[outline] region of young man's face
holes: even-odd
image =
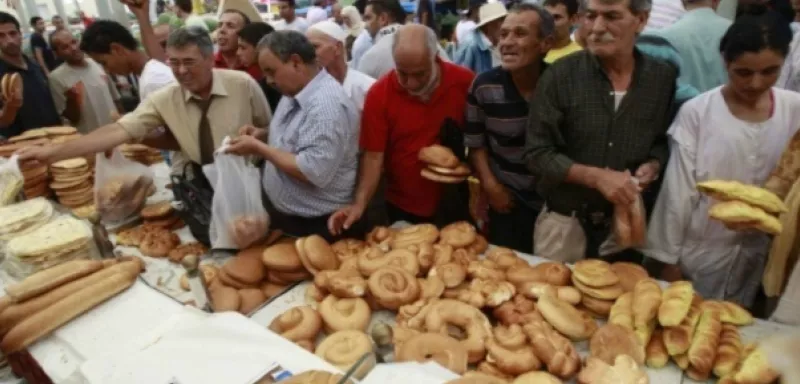
[[[555,24],[555,41],[561,41],[570,35],[570,30],[574,22],[574,17],[569,16],[566,6],[563,4],[558,4],[554,5],[545,5],[545,9],[553,16]]]
[[[4,24],[0,24],[0,50],[6,55],[12,57],[16,57],[21,54],[22,36],[16,25],[12,23],[8,23]]]

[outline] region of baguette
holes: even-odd
[[[614,231],[616,237],[617,246],[626,248],[631,246],[632,242],[631,222],[628,207],[618,204],[614,208],[614,218],[615,222]]]
[[[14,303],[21,302],[44,293],[64,284],[94,272],[103,268],[103,262],[96,260],[73,260],[62,264],[36,273],[28,277],[22,281],[6,288],[6,292]]]
[[[663,368],[668,363],[669,357],[666,347],[664,344],[662,330],[657,328],[652,335],[649,342],[646,347],[646,365],[653,368]]]
[[[122,272],[116,272],[111,276],[106,278],[97,283],[85,286],[77,292],[20,322],[5,335],[0,343],[0,349],[7,355],[21,350],[87,311],[106,301],[131,286],[136,279],[135,275]]]
[[[119,272],[135,276],[142,270],[142,262],[138,258],[131,261],[119,263],[84,277],[61,286],[51,291],[39,296],[21,303],[11,305],[4,311],[0,312],[0,335],[4,334],[17,324],[27,318],[64,299],[70,295],[86,287],[94,284]]]
[[[688,351],[688,358],[698,377],[707,377],[713,368],[717,353],[720,337],[722,330],[722,325],[720,321],[718,312],[706,310],[702,312],[690,347]]]
[[[716,357],[713,368],[714,374],[718,377],[723,377],[734,372],[737,365],[742,358],[743,347],[738,329],[735,325],[723,323],[721,336]]]

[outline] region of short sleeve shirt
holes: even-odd
[[[381,78],[372,86],[367,94],[362,115],[360,142],[362,150],[370,152],[379,152],[384,154],[384,165],[387,181],[386,200],[404,211],[418,216],[429,217],[434,215],[441,195],[441,185],[420,176],[423,165],[418,159],[419,149],[438,143],[442,125],[449,119],[463,127],[467,94],[474,77],[473,73],[465,68],[437,59],[442,75],[439,85],[428,102],[424,102],[410,95],[399,85],[396,73],[393,69],[388,75]]]
[[[85,66],[73,66],[65,63],[52,72],[49,77],[51,93],[57,110],[62,114],[66,106],[66,98],[65,93],[79,82],[83,82],[84,88],[81,111],[81,119],[75,124],[79,131],[84,134],[112,122],[111,114],[117,111],[115,101],[120,98],[114,85],[100,65],[88,57]]]
[[[39,33],[33,33],[30,38],[30,42],[33,54],[35,58],[35,49],[37,48],[41,49],[43,58],[47,67],[47,69],[51,71],[55,69],[58,63],[54,54],[43,35]]]
[[[47,77],[39,66],[27,57],[23,55],[27,68],[23,69],[3,60],[0,60],[0,77],[6,74],[15,72],[20,74],[23,82],[23,104],[17,112],[15,119],[8,127],[0,127],[0,136],[7,137],[16,136],[27,130],[36,128],[61,125],[62,121],[55,107],[49,88]]]

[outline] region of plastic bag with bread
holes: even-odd
[[[602,256],[617,253],[626,249],[644,246],[646,242],[646,213],[643,200],[640,193],[634,202],[628,206],[624,205],[615,205],[612,233],[601,245],[598,251],[599,255]],[[633,178],[634,183],[638,186],[638,180]]]
[[[147,198],[153,188],[153,172],[145,165],[126,159],[119,149],[114,149],[109,159],[102,153],[97,153],[95,163],[95,182],[94,191],[96,208],[103,222],[111,224],[123,223],[136,216],[144,206]]]
[[[24,178],[17,161],[17,156],[13,155],[10,159],[5,159],[0,156],[0,206],[7,206],[15,201],[23,189],[24,183]]]
[[[227,136],[223,141],[221,147],[214,153],[214,172],[207,172],[213,176],[208,178],[214,190],[211,219],[209,233],[212,249],[244,249],[263,239],[268,233],[270,221],[269,215],[263,205],[261,193],[262,188],[260,171],[244,157],[225,152],[231,139]]]

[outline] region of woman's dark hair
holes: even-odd
[[[115,21],[105,20],[97,20],[88,27],[84,32],[81,39],[80,48],[81,50],[91,54],[109,54],[111,50],[110,44],[116,43],[129,50],[136,50],[138,46],[136,39],[127,28]]]
[[[731,25],[721,40],[719,49],[726,61],[732,62],[745,53],[756,53],[765,49],[771,49],[785,57],[788,53],[790,44],[793,38],[790,26],[782,19],[780,15],[763,7],[749,7],[748,13],[741,16]]]
[[[259,22],[256,22],[245,25],[238,33],[238,37],[254,47],[256,47],[263,37],[273,32],[274,28],[267,23]]]

